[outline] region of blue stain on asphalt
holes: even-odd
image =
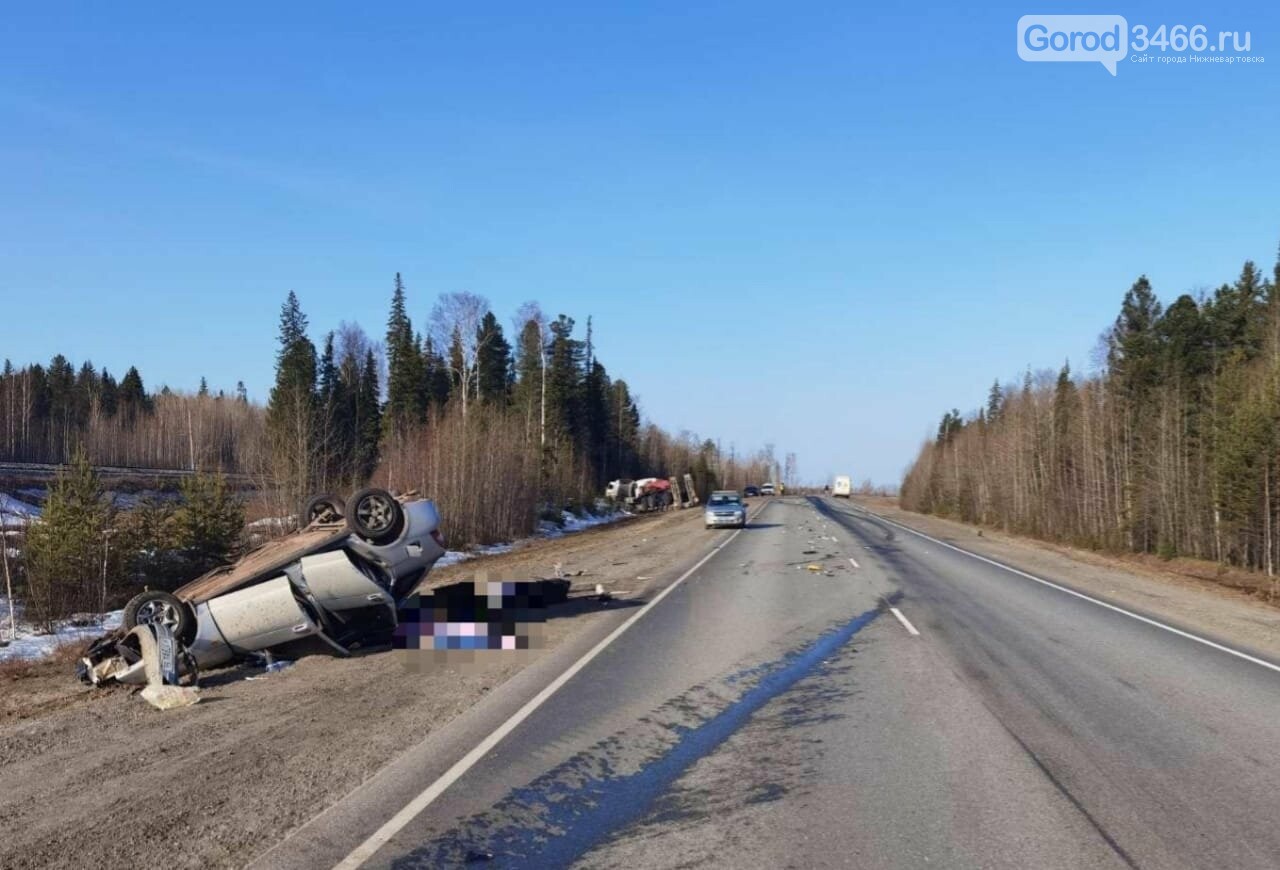
[[[769,664],[752,668],[730,678],[729,682],[764,671],[760,681],[722,711],[694,727],[670,726],[679,739],[667,752],[632,774],[613,774],[608,758],[594,757],[592,749],[576,756],[523,788],[513,790],[488,813],[463,821],[459,827],[395,860],[394,868],[440,867],[482,862],[487,866],[509,868],[567,866],[617,830],[642,818],[651,805],[693,764],[714,751],[764,705],[796,684],[877,617],[880,610],[870,610],[820,636],[817,640]],[[612,737],[606,744],[621,742]]]

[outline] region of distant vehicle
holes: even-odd
[[[746,507],[737,491],[713,491],[707,501],[705,511],[705,525],[707,529],[726,526],[741,528],[746,527]]]
[[[661,478],[643,478],[638,480],[615,480],[610,482],[606,489],[606,498],[620,503],[639,512],[645,512],[664,509],[675,503],[669,480]]]
[[[744,488],[744,497],[757,497],[761,495],[761,491],[760,487],[754,485],[750,485]]]
[[[761,495],[775,495],[775,487],[773,483],[765,483],[760,488]]]
[[[833,497],[839,497],[850,498],[852,491],[852,485],[850,476],[839,475],[834,478],[832,489],[832,493]]]

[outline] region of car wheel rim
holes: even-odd
[[[137,609],[136,624],[162,624],[176,630],[180,621],[180,617],[175,607],[166,602],[157,600],[144,603]]]
[[[381,533],[387,531],[392,524],[394,516],[393,508],[385,499],[378,497],[370,497],[361,501],[357,513],[359,518],[364,526],[374,533]]]

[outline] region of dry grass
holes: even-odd
[[[49,655],[38,658],[18,658],[0,662],[0,683],[34,677],[43,677],[55,672],[66,673],[84,653],[90,642],[85,640],[73,640],[57,645]]]

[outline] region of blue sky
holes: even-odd
[[[381,334],[394,272],[404,273],[415,322],[424,323],[436,293],[465,289],[488,297],[505,323],[525,299],[593,323],[602,361],[630,382],[654,420],[747,448],[768,442],[797,453],[804,478],[843,473],[894,483],[944,409],[977,407],[993,378],[1014,379],[1025,367],[1084,366],[1128,285],[1145,271],[1163,298],[1230,280],[1249,257],[1271,270],[1280,233],[1280,17],[1274,4],[999,5],[860,11],[851,4],[659,3],[615,9],[609,4],[389,4],[356,10],[348,4],[94,4],[10,7],[0,52],[0,354],[27,363],[60,352],[120,371],[136,362],[150,384],[233,386],[239,378],[260,398],[271,383],[277,310],[287,291],[296,290],[317,334],[349,319]],[[1026,64],[1017,58],[1014,29],[1023,13],[1115,12],[1137,21],[1249,31],[1262,64],[1204,67],[1123,64],[1114,79],[1098,64]]]

